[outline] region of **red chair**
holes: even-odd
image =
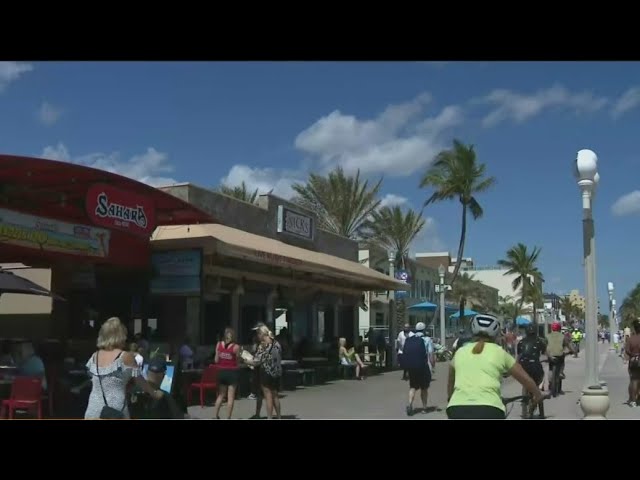
[[[198,389],[200,394],[200,406],[204,408],[204,401],[205,391],[210,390],[217,391],[217,385],[218,369],[216,365],[211,365],[204,369],[200,382],[192,383],[189,388],[187,401],[190,406],[191,404],[192,396],[192,392],[194,389]]]
[[[10,399],[2,401],[2,406],[0,412],[0,418],[5,418],[7,407],[8,411],[9,419],[13,419],[15,410],[19,409],[21,410],[34,411],[37,415],[37,419],[42,419],[42,379],[34,377],[16,377],[12,384],[11,394]]]

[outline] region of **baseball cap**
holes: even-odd
[[[427,328],[426,327],[425,323],[421,322],[418,322],[415,327],[416,331],[423,331]]]
[[[148,369],[150,372],[159,373],[165,373],[167,369],[167,367],[165,359],[161,356],[160,357],[156,357],[151,360],[150,360]]]

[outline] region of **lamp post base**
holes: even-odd
[[[580,406],[584,414],[584,420],[606,420],[606,414],[610,405],[609,393],[606,386],[601,386],[599,387],[590,387],[583,389],[580,401]]]

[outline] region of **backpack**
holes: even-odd
[[[414,335],[406,339],[403,349],[402,360],[402,367],[406,369],[411,369],[426,368],[426,363],[427,349],[421,336]]]

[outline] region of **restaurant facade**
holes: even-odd
[[[363,300],[363,292],[373,289],[396,289],[402,285],[388,276],[366,267],[358,262],[358,242],[319,229],[314,214],[271,194],[260,196],[255,205],[190,184],[180,184],[162,189],[217,219],[220,223],[158,227],[151,238],[153,268],[157,275],[152,281],[151,292],[173,307],[164,309],[165,316],[172,318],[158,322],[183,322],[190,338],[210,345],[229,325],[235,328],[242,342],[249,341],[251,329],[258,321],[274,327],[276,315],[285,315],[287,327],[294,343],[305,340],[313,344],[328,342],[337,337],[346,337],[351,343],[358,334],[358,310]]]

